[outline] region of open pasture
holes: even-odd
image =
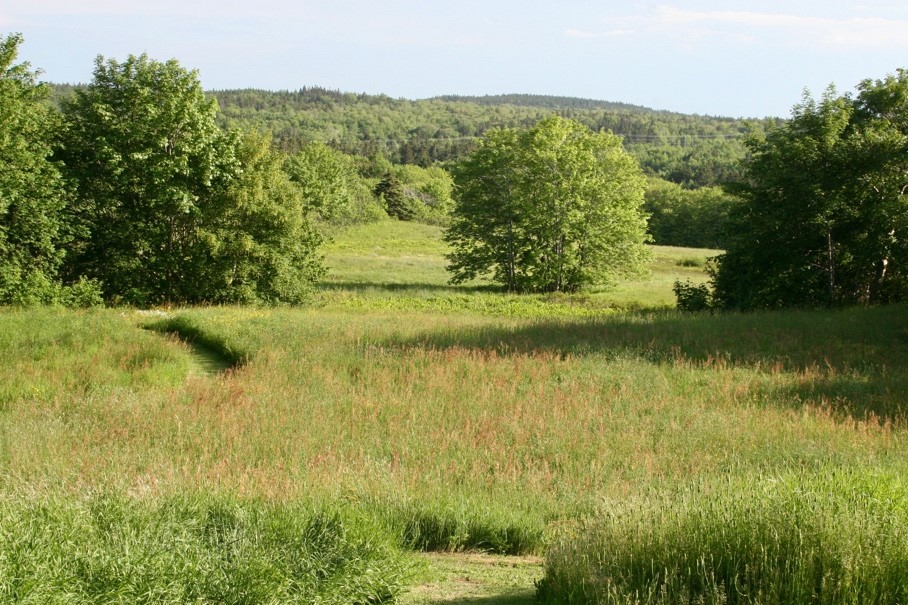
[[[36,514],[26,503],[42,503],[64,533],[88,518],[103,539],[103,498],[138,537],[157,510],[165,533],[182,516],[197,519],[201,544],[217,544],[220,529],[203,530],[214,511],[230,510],[228,528],[260,527],[246,552],[271,562],[267,545],[281,544],[282,510],[309,510],[314,521],[336,518],[351,549],[389,572],[390,581],[350,583],[384,599],[399,593],[407,580],[395,549],[464,550],[543,555],[550,546],[545,594],[553,600],[633,602],[633,591],[609,585],[600,537],[652,521],[651,552],[672,539],[672,499],[687,494],[689,519],[710,506],[713,489],[730,506],[770,489],[777,478],[795,494],[788,499],[797,518],[797,482],[802,478],[819,494],[829,473],[837,494],[848,485],[904,474],[908,462],[903,403],[908,399],[908,310],[903,306],[846,310],[686,316],[665,308],[673,278],[702,274],[702,268],[677,264],[706,252],[657,248],[652,280],[574,296],[509,296],[478,286],[446,287],[437,229],[387,222],[362,229],[347,241],[341,233],[328,251],[329,276],[311,306],[299,308],[197,308],[144,312],[125,310],[4,309],[0,315],[0,512],[18,529]],[[27,566],[28,549],[0,552],[0,578]],[[873,513],[901,531],[904,508],[884,506]],[[0,579],[0,596],[26,603],[21,586]],[[815,508],[832,519],[851,509],[835,502]],[[685,594],[699,594],[693,579],[675,597],[638,602],[677,602]],[[650,551],[634,551],[628,534],[626,569]],[[658,592],[673,581],[657,579],[642,585]],[[274,578],[293,573],[256,562]],[[884,503],[902,492],[897,486],[879,496]],[[66,556],[66,540],[57,541],[55,556]],[[116,564],[104,568],[116,587]],[[200,349],[213,365],[200,365]],[[738,492],[720,491],[730,481]]]

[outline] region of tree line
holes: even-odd
[[[776,125],[778,119],[739,119],[681,114],[618,103],[536,95],[507,95],[483,97],[448,96],[422,100],[393,99],[385,95],[354,94],[311,87],[294,91],[230,90],[212,91],[221,108],[221,121],[228,126],[252,126],[272,132],[279,147],[290,152],[309,141],[320,141],[348,153],[366,156],[381,153],[394,163],[430,165],[436,162],[454,162],[468,155],[485,132],[497,128],[529,128],[547,116],[556,115],[580,122],[594,131],[605,129],[622,136],[627,149],[637,158],[646,172],[689,187],[713,186],[737,174],[737,167],[746,150],[745,137]]]
[[[217,101],[203,92],[196,72],[184,69],[177,61],[158,62],[142,54],[122,61],[97,58],[92,81],[51,102],[51,87],[40,82],[28,63],[16,63],[21,35],[0,37],[0,304],[18,303],[117,304],[296,302],[304,300],[324,270],[318,250],[327,225],[385,218],[390,201],[412,205],[416,219],[441,221],[451,205],[452,180],[444,170],[411,166],[394,166],[382,158],[354,158],[315,140],[289,155],[274,148],[272,138],[253,129],[223,128],[219,122]],[[374,188],[381,178],[400,180],[399,200],[388,200]]]
[[[445,225],[454,283],[485,275],[512,291],[572,291],[640,270],[646,259],[645,242],[725,249],[710,266],[711,285],[675,284],[682,306],[742,309],[902,301],[908,292],[905,195],[908,188],[908,76],[905,71],[859,84],[856,96],[829,90],[818,102],[806,95],[787,121],[758,124],[674,115],[670,123],[656,121],[661,112],[582,101],[551,112],[559,98],[490,97],[483,103],[438,99],[420,102],[308,89],[296,93],[224,92],[228,101],[257,117],[239,126],[200,85],[197,74],[173,60],[162,63],[143,55],[120,62],[97,57],[92,82],[68,89],[41,84],[27,63],[15,63],[22,36],[10,35],[0,40],[0,302],[135,303],[301,302],[324,272],[318,250],[327,225],[394,217]],[[354,156],[337,148],[342,135],[326,142],[319,112],[310,111],[313,104],[334,115],[333,132],[343,134],[345,121],[359,115],[359,132],[384,114],[426,119],[437,110],[449,118],[416,126],[420,137],[436,138],[457,119],[455,134],[483,133],[469,141],[472,151],[445,164],[396,164],[382,149]],[[699,134],[681,134],[669,152],[688,154],[666,175],[642,161],[633,141],[612,134],[614,121],[643,124],[665,143],[679,124],[699,124]],[[311,133],[286,150],[266,127],[275,98],[307,110],[283,109],[289,120],[312,126]],[[511,126],[468,124],[461,109],[479,116],[510,116]],[[703,161],[702,150],[711,149],[717,161]],[[666,150],[650,144],[647,153],[655,157]],[[750,136],[736,149],[744,128]],[[359,113],[349,107],[380,108]]]

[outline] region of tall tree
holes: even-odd
[[[80,240],[69,258],[67,271],[103,280],[106,298],[138,304],[150,304],[191,299],[198,285],[190,252],[203,207],[222,191],[239,169],[232,146],[215,122],[216,102],[205,98],[196,72],[183,69],[174,59],[163,64],[143,55],[121,62],[96,58],[93,82],[62,104],[68,126],[60,153],[77,190],[78,200],[73,209],[73,219],[90,237]]]
[[[52,302],[58,293],[57,272],[62,259],[61,243],[66,237],[61,214],[65,203],[65,192],[58,168],[50,159],[52,152],[51,142],[54,131],[60,127],[58,117],[49,110],[44,102],[48,95],[47,87],[37,82],[37,75],[27,63],[15,63],[22,40],[21,35],[0,36],[0,304],[17,303]]]
[[[242,170],[230,183],[223,195],[215,196],[203,207],[193,253],[196,260],[199,292],[191,298],[213,302],[268,302],[300,302],[308,296],[312,284],[324,274],[324,268],[316,251],[323,240],[310,219],[313,209],[306,204],[304,191],[292,181],[283,168],[285,159],[282,154],[273,150],[269,138],[249,131],[240,139],[236,155]]]
[[[217,103],[204,95],[196,72],[183,69],[174,59],[162,64],[143,55],[123,61],[97,59],[92,83],[62,105],[67,126],[60,153],[78,193],[71,215],[86,236],[76,242],[66,265],[70,274],[101,279],[107,299],[142,305],[163,303],[261,299],[297,301],[301,293],[319,274],[314,254],[318,240],[303,223],[309,220],[301,201],[301,190],[275,171],[276,159],[257,139],[241,140],[234,131],[222,131],[216,123]],[[265,265],[253,269],[249,264],[261,261]]]
[[[794,109],[791,121],[762,140],[751,142],[752,158],[745,164],[747,181],[736,189],[743,201],[732,210],[728,248],[719,259],[713,278],[716,301],[721,307],[736,308],[831,305],[879,302],[904,298],[908,290],[908,250],[903,235],[908,227],[908,207],[905,196],[908,182],[908,130],[905,126],[908,109],[908,76],[902,71],[886,80],[862,83],[858,97],[840,96],[831,88],[818,103],[808,96]]]
[[[593,133],[580,123],[552,116],[526,131],[495,131],[486,137],[477,151],[454,172],[459,198],[446,238],[453,248],[449,258],[455,284],[489,272],[497,282],[514,291],[574,291],[585,285],[608,283],[615,275],[642,272],[649,254],[644,246],[646,222],[641,210],[645,180],[635,159],[625,152],[619,138],[607,132]]]

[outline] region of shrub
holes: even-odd
[[[707,264],[703,259],[697,258],[685,258],[677,261],[676,265],[682,267],[691,267],[695,268],[699,267],[703,267]]]
[[[676,297],[677,303],[677,308],[682,311],[690,312],[703,311],[711,308],[711,293],[707,284],[695,284],[689,280],[682,281],[676,280],[673,285],[673,291]]]

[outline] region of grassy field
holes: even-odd
[[[525,317],[592,316],[608,311],[674,307],[672,285],[675,279],[705,282],[704,266],[707,259],[719,251],[652,246],[655,258],[650,276],[644,279],[619,282],[604,290],[574,295],[507,295],[490,288],[488,282],[479,280],[456,287],[448,284],[449,274],[445,271],[447,246],[441,239],[442,228],[433,226],[401,222],[384,222],[355,227],[339,234],[325,249],[329,271],[317,303],[328,307],[364,310],[414,310],[444,312],[456,311]]]
[[[214,556],[223,531],[203,529],[225,509],[251,569],[266,569],[273,583],[232,586],[233,602],[306,602],[307,570],[325,568],[326,603],[346,589],[377,601],[404,593],[406,584],[431,585],[452,564],[429,561],[427,572],[400,551],[464,551],[546,556],[541,595],[551,602],[670,603],[687,602],[794,603],[778,588],[792,569],[805,576],[799,598],[817,589],[816,602],[904,602],[896,579],[906,558],[897,537],[908,535],[901,482],[908,465],[904,404],[908,395],[908,310],[904,306],[830,311],[684,316],[668,308],[674,278],[702,279],[707,251],[657,248],[651,279],[571,296],[511,296],[478,284],[448,287],[437,228],[389,221],[338,234],[326,253],[330,273],[310,307],[289,309],[217,308],[141,312],[129,310],[2,310],[0,320],[0,511],[17,540],[0,540],[0,601],[45,602],[8,578],[27,576],[37,560],[86,559],[106,541],[123,547],[138,570],[155,558],[130,542],[180,544],[188,554],[172,566],[216,578],[255,577],[255,573],[227,575],[225,558]],[[329,561],[290,568],[274,562],[288,535],[318,536],[327,517],[336,549],[363,563],[335,572]],[[111,562],[66,584],[92,603],[90,585],[140,598],[120,581],[126,572]],[[59,521],[40,548],[26,539],[42,514]],[[87,523],[97,534],[89,545],[63,539]],[[782,536],[776,551],[760,551],[753,537]],[[444,602],[444,595],[415,591],[409,602]],[[215,602],[218,592],[199,595],[181,589],[184,601]],[[500,603],[524,602],[526,594],[503,587]],[[178,570],[145,574],[180,587]],[[181,518],[202,529],[188,537],[179,531]],[[113,515],[97,514],[98,502],[113,502]],[[876,523],[896,537],[860,529]],[[113,578],[94,585],[83,578]]]

